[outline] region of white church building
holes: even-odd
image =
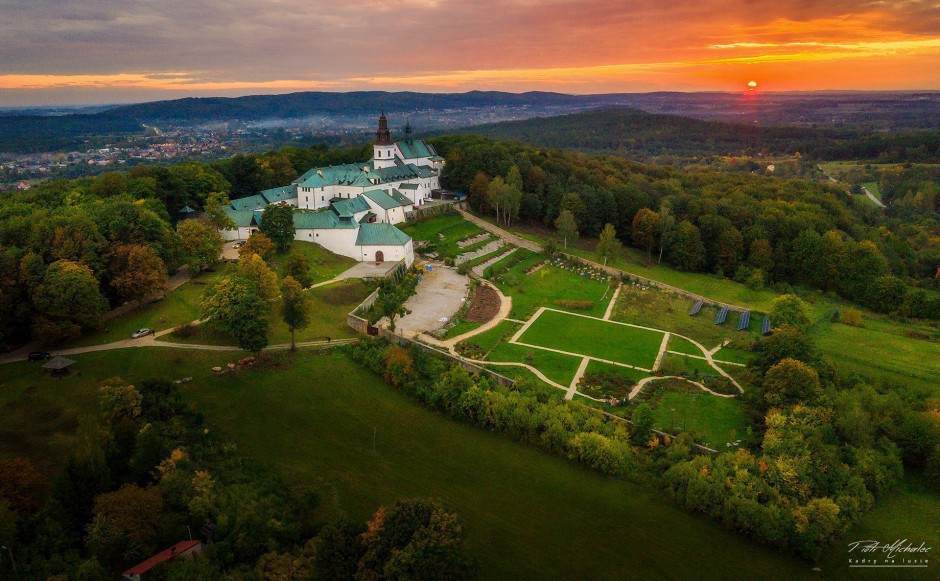
[[[396,261],[404,259],[409,267],[414,259],[412,239],[393,225],[406,221],[406,215],[430,200],[432,191],[440,189],[439,177],[444,162],[431,145],[420,139],[412,139],[410,126],[406,126],[404,141],[393,142],[384,112],[380,117],[372,159],[360,164],[348,164],[311,169],[288,185],[263,191],[253,196],[232,200],[227,212],[237,228],[222,231],[226,240],[247,239],[259,226],[263,209],[270,204],[288,204],[294,207],[295,239],[319,244],[335,253],[362,261]]]

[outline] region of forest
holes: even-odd
[[[470,206],[478,212],[558,227],[563,224],[574,235],[597,237],[606,224],[611,224],[621,242],[645,251],[649,261],[664,262],[682,270],[713,273],[760,286],[802,286],[833,293],[881,312],[898,312],[909,317],[940,319],[940,302],[935,275],[940,259],[937,188],[928,180],[910,184],[918,189],[915,203],[923,210],[907,216],[882,215],[873,208],[856,207],[844,191],[830,185],[761,176],[698,171],[679,171],[670,167],[652,166],[614,157],[601,157],[491,140],[476,136],[451,136],[434,139],[435,146],[448,160],[443,179],[445,188],[467,192]]]

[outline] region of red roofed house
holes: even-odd
[[[142,581],[142,576],[161,563],[177,558],[189,558],[202,552],[202,545],[201,541],[194,541],[190,540],[177,543],[168,549],[161,552],[125,571],[122,578],[128,581]]]

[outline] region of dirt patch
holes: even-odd
[[[476,290],[473,300],[464,318],[465,321],[485,323],[494,318],[499,311],[501,304],[501,300],[497,292],[491,287],[487,285],[480,285]]]

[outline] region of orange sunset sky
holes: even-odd
[[[539,1],[361,0],[161,0],[11,0],[0,12],[0,105],[125,102],[192,96],[279,93],[301,90],[401,90],[453,92],[477,89],[514,91],[545,90],[578,93],[722,90],[746,90],[747,81],[757,81],[759,91],[940,89],[940,2],[933,0],[885,1],[825,0],[636,0]]]

